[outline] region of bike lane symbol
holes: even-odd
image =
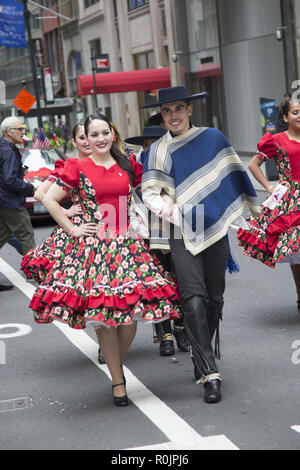
[[[24,324],[14,323],[8,323],[6,324],[1,324],[0,327],[0,365],[2,365],[6,364],[6,346],[4,341],[3,340],[27,335],[31,333],[32,329],[30,326]],[[15,331],[3,333],[1,333],[1,330],[5,330],[6,329],[14,329]]]

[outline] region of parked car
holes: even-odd
[[[41,183],[46,180],[55,167],[55,162],[60,159],[65,161],[67,157],[62,151],[56,148],[47,148],[43,149],[31,148],[26,148],[21,150],[23,167],[27,169],[24,178],[28,182],[32,183],[38,181]],[[45,206],[32,197],[27,197],[25,206],[29,213],[32,220],[52,219]],[[68,196],[61,201],[61,206],[68,208],[71,204],[70,197]]]

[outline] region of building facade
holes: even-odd
[[[186,83],[191,92],[208,91],[210,97],[195,106],[194,117],[196,125],[215,126],[222,130],[241,154],[249,154],[253,152],[262,132],[261,120],[260,99],[264,98],[281,102],[284,92],[290,89],[292,81],[297,79],[298,68],[295,64],[300,48],[294,25],[300,13],[300,1],[282,0],[124,0],[97,0],[81,11],[81,32],[84,61],[83,74],[91,74],[88,45],[99,38],[100,52],[109,54],[111,72],[168,68],[170,72],[170,84]],[[108,110],[124,136],[133,135],[140,132],[149,115],[139,110],[139,106],[156,100],[155,90],[150,89],[136,92],[99,94],[97,98],[100,109]],[[94,96],[85,97],[88,112],[95,108]],[[278,29],[282,34],[280,41],[277,35]],[[89,9],[94,16],[91,23]],[[84,24],[89,28],[86,34]]]
[[[51,70],[54,100],[67,100],[64,108],[56,107],[55,119],[61,115],[72,125],[96,109],[108,115],[119,128],[122,136],[138,135],[148,120],[150,114],[158,112],[155,108],[143,112],[139,106],[156,101],[157,88],[185,83],[192,94],[207,90],[210,96],[194,105],[194,121],[196,125],[214,126],[222,130],[241,155],[250,155],[254,152],[262,131],[260,102],[264,99],[280,103],[285,92],[293,92],[292,83],[299,78],[300,58],[300,0],[43,0],[42,5],[61,14],[56,18],[48,18],[51,14],[29,4],[32,14],[32,30],[35,43],[40,49],[42,64]],[[0,47],[0,80],[6,81],[8,101],[12,99],[21,88],[23,78],[29,91],[33,93],[32,80],[28,50],[5,50]],[[94,58],[108,58],[103,70],[96,69]],[[4,106],[0,104],[0,111],[3,115]],[[11,105],[11,101],[6,104],[6,111]]]

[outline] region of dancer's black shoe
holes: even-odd
[[[212,379],[214,380],[207,381],[204,385],[205,390],[204,397],[204,401],[207,403],[216,403],[220,401],[221,399],[221,380],[219,379]]]
[[[128,397],[126,393],[125,395],[119,397],[114,395],[114,393],[113,392],[113,397],[114,403],[116,406],[123,407],[128,405],[129,403]],[[113,389],[119,386],[125,386],[125,383],[123,382],[118,384],[112,385],[112,392],[115,390]]]

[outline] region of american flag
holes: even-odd
[[[50,142],[49,140],[42,130],[41,129],[38,133],[37,137],[32,147],[33,148],[49,148],[50,146]]]

